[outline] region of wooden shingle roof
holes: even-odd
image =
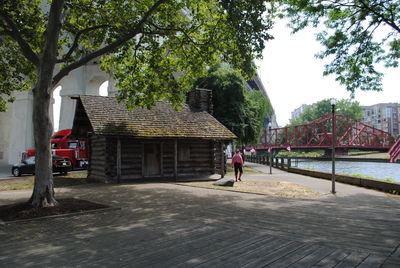
[[[160,101],[151,109],[139,108],[129,111],[124,103],[119,103],[116,98],[112,97],[93,96],[81,95],[80,100],[91,124],[94,134],[103,135],[130,136],[138,137],[159,138],[163,137],[172,138],[189,138],[218,139],[227,140],[234,139],[237,137],[218,121],[213,116],[206,112],[192,112],[186,104],[179,112],[172,108],[170,104],[164,101]]]

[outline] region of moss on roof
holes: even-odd
[[[160,137],[182,138],[224,139],[227,140],[236,138],[236,136],[218,121],[213,116],[206,112],[192,112],[186,104],[182,109],[178,111],[173,108],[170,104],[164,101],[159,101],[153,108],[149,110],[145,108],[137,108],[131,111],[127,109],[125,104],[118,102],[116,98],[112,97],[93,96],[81,95],[80,99],[93,129],[94,133],[100,135],[109,135],[162,138]]]

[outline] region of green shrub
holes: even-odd
[[[274,156],[277,157],[316,157],[320,157],[324,156],[324,152],[323,150],[309,151],[308,152],[304,151],[293,151],[289,152],[285,150],[286,151],[280,151]]]

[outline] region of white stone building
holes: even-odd
[[[0,165],[12,164],[20,161],[22,152],[26,150],[34,147],[32,116],[33,100],[32,92],[19,92],[14,94],[16,101],[8,106],[8,111],[4,113],[0,113]],[[113,96],[116,91],[114,84],[108,75],[99,70],[99,65],[97,61],[92,62],[73,71],[66,77],[62,79],[57,87],[61,87],[60,95],[61,97],[61,102],[59,124],[59,129],[71,128],[72,126],[76,100],[72,100],[70,97],[82,94],[91,95],[99,95],[99,90],[101,85],[108,81],[108,95]],[[50,108],[50,115],[53,120],[53,105]]]

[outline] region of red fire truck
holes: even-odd
[[[72,139],[71,134],[73,129],[65,129],[57,132],[52,136],[51,141],[52,154],[70,160],[74,169],[79,168],[86,168],[88,163],[86,140],[76,139]],[[34,156],[36,152],[35,149],[29,149],[22,153],[22,161],[29,157]]]

